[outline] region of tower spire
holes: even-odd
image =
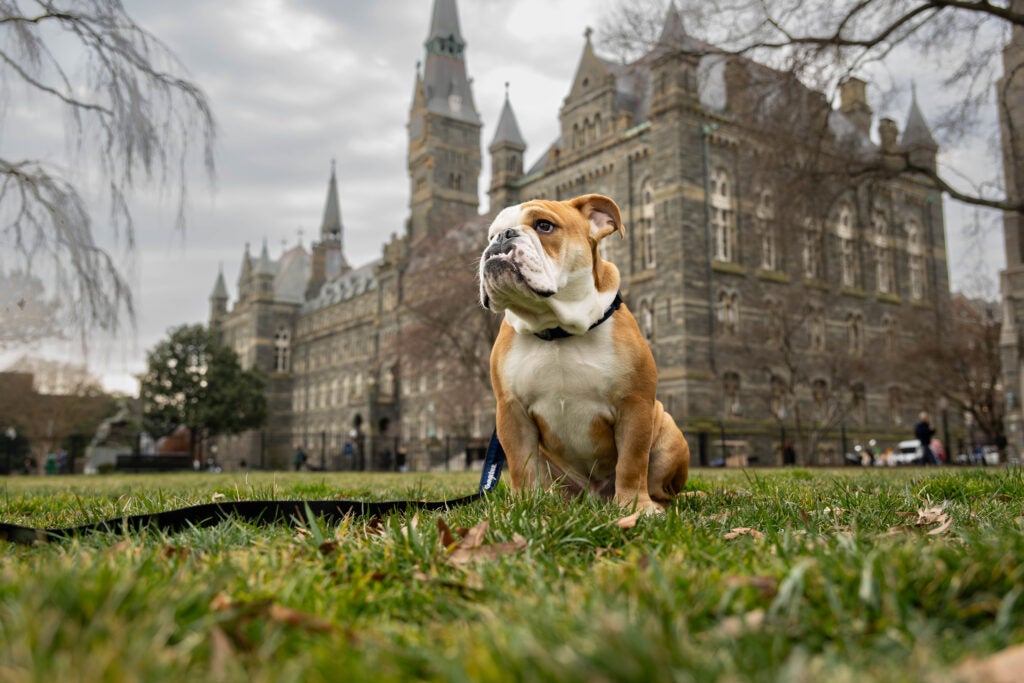
[[[468,122],[479,123],[480,119],[473,100],[470,84],[466,71],[465,54],[466,43],[461,33],[455,0],[434,0],[430,32],[425,44],[426,52],[423,81],[428,110]]]
[[[326,200],[320,232],[321,240],[341,243],[343,236],[343,228],[336,176],[336,161],[332,157],[331,164],[331,169]]]

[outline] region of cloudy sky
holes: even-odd
[[[331,160],[336,160],[347,257],[355,266],[376,258],[391,233],[401,233],[407,213],[406,126],[416,62],[422,59],[432,0],[218,0],[124,0],[130,15],[169,45],[210,100],[218,123],[216,186],[210,187],[201,174],[193,173],[185,234],[174,230],[174,204],[140,193],[134,200],[138,243],[130,268],[138,309],[136,334],[90,344],[89,364],[109,388],[134,393],[138,387],[131,375],[143,371],[145,351],[165,336],[168,327],[207,320],[208,299],[221,263],[233,300],[243,247],[248,241],[256,254],[265,239],[274,258],[301,239],[307,246],[320,224]],[[601,28],[616,0],[460,0],[459,13],[476,103],[484,122],[483,146],[491,141],[507,82],[520,127],[527,141],[528,166],[558,136],[558,109],[568,89],[583,47],[585,27]],[[974,212],[946,204],[953,288],[963,287],[980,258],[992,282],[1003,261],[1001,234],[990,228],[979,249],[967,249],[963,233]],[[987,141],[970,140],[941,154],[940,162],[948,166],[993,167]],[[915,78],[926,118],[930,104],[943,96],[926,65],[914,65],[918,72],[889,75],[905,85]],[[892,116],[901,126],[909,106],[909,89],[883,103],[869,88],[869,98],[877,116]],[[59,155],[65,148],[56,122],[33,131],[40,155]],[[78,346],[51,345],[38,352],[76,355]]]

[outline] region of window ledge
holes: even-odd
[[[739,264],[732,262],[713,260],[712,263],[712,267],[715,272],[725,273],[737,275],[746,275],[746,268]]]
[[[758,269],[755,274],[759,279],[771,282],[782,283],[790,283],[790,276],[783,272],[775,270],[770,270]]]

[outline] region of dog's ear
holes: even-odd
[[[617,231],[622,239],[624,235],[624,228],[622,224],[620,210],[614,201],[607,197],[599,194],[591,194],[578,197],[570,201],[570,205],[577,209],[590,224],[590,236],[597,242]]]

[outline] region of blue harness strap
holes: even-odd
[[[482,494],[491,492],[497,487],[506,458],[505,453],[501,445],[495,429],[492,435],[490,443],[488,447],[482,470],[478,493]]]

